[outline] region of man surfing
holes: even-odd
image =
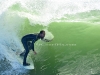
[[[30,50],[32,49],[35,55],[36,54],[37,54],[34,49],[34,44],[37,40],[41,39],[42,41],[45,36],[45,31],[43,30],[41,30],[40,33],[34,34],[30,34],[26,35],[23,37],[22,37],[21,41],[25,49],[25,51],[20,54],[20,56],[24,56],[23,62],[23,66],[29,66],[30,64],[26,62],[27,56]],[[46,40],[44,41],[48,42],[50,41]]]

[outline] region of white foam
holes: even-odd
[[[1,6],[0,9],[0,13],[2,13],[7,10],[8,10],[8,8],[14,4],[18,3],[19,5],[20,3],[20,7],[18,8],[21,8],[25,10],[26,11],[19,11],[19,10],[14,13],[15,14],[19,15],[21,17],[30,19],[29,20],[31,25],[37,24],[44,25],[44,26],[49,24],[50,23],[59,19],[64,18],[64,16],[70,14],[74,14],[84,12],[88,12],[92,10],[100,10],[99,4],[100,6],[100,1],[98,0],[91,0],[93,1],[89,0],[58,0],[60,1],[56,0],[42,0],[44,1],[38,0],[34,0],[36,1],[30,0],[5,0],[0,2]],[[80,20],[77,15],[73,15],[73,16],[77,16],[77,21],[81,21]],[[72,17],[70,21],[74,21],[74,20]],[[70,18],[69,16],[65,17],[69,19]],[[14,12],[13,10],[9,12]]]
[[[19,61],[17,61],[15,56],[13,52],[13,50],[21,50],[22,48],[20,40],[18,37],[18,35],[17,35],[19,27],[23,21],[20,17],[15,14],[11,15],[7,15],[11,12],[7,11],[1,15],[0,16],[0,33],[1,31],[0,36],[0,56],[1,54],[0,59],[0,61],[3,61],[1,59],[2,59],[6,58],[6,62],[10,64],[8,66],[7,64],[8,68],[9,66],[12,68],[6,69],[1,65],[5,70],[3,73],[1,73],[2,71],[0,73],[1,74],[6,74],[6,72],[10,72],[7,74],[12,74],[14,73],[9,71],[16,70],[17,69],[18,70],[19,69],[21,71],[21,68],[24,68],[17,63]],[[17,73],[16,74],[16,75],[20,73],[19,72]],[[23,73],[24,71],[25,70],[22,71]],[[20,20],[15,20],[18,19]],[[4,65],[6,66],[6,64]],[[7,62],[8,61],[10,62]]]
[[[17,0],[1,0],[0,3],[0,14],[2,14],[4,12],[11,6],[15,3],[16,3]]]

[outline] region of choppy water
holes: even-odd
[[[98,0],[0,0],[0,75],[100,75],[100,47],[100,33],[99,35],[100,29],[100,1]],[[39,41],[35,43],[35,50],[36,50],[38,54],[36,55],[32,54],[32,56],[35,68],[34,70],[26,70],[21,66],[16,62],[18,62],[14,56],[13,50],[24,50],[20,41],[21,37],[29,33],[32,33],[40,31],[42,29],[46,29],[51,32],[54,36],[54,38],[52,42],[46,43],[42,41]]]

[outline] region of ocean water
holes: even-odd
[[[99,35],[100,29],[100,0],[0,0],[0,75],[100,75],[100,33]],[[20,51],[24,50],[21,41],[20,41],[23,36],[30,33],[34,33],[38,32],[43,29],[48,30],[54,37],[54,38],[51,42],[47,42],[47,43],[40,40],[35,43],[35,49],[38,55],[34,55],[31,51],[31,53],[35,68],[34,70],[27,70],[22,67],[18,62],[13,51],[16,50]]]

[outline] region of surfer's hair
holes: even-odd
[[[42,30],[41,29],[40,34],[41,34],[46,31]]]

